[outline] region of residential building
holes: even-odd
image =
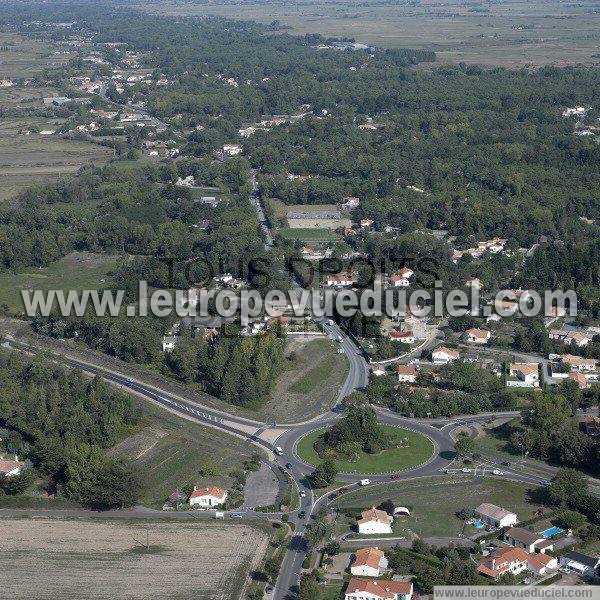
[[[596,366],[597,362],[595,359],[587,359],[577,356],[569,354],[561,355],[557,358],[561,363],[569,365],[573,371],[584,372],[591,372],[596,370]]]
[[[347,196],[342,199],[341,207],[344,209],[352,209],[357,208],[360,204],[360,199],[356,197]]]
[[[539,551],[538,546],[544,543],[546,539],[538,533],[536,533],[524,528],[517,527],[507,530],[504,535],[504,538],[511,546],[520,548],[530,553]],[[545,545],[543,547],[543,551],[551,549]]]
[[[24,470],[25,466],[24,462],[18,460],[18,456],[14,455],[14,460],[6,459],[0,454],[0,477],[6,478],[18,475]]]
[[[480,574],[497,579],[501,576],[508,573],[516,575],[528,569],[528,560],[530,556],[528,553],[520,548],[514,548],[501,548],[494,551],[488,556],[480,560],[477,570]]]
[[[478,290],[481,290],[483,286],[482,282],[476,277],[471,277],[466,283],[466,287],[471,287]]]
[[[351,274],[336,274],[332,275],[327,275],[324,280],[324,285],[331,287],[346,287],[354,285],[356,281],[355,277]]]
[[[391,523],[393,522],[393,518],[386,513],[387,512],[374,508],[361,512],[361,518],[357,520],[359,534],[387,534],[392,533]]]
[[[346,589],[344,600],[410,600],[413,593],[413,586],[412,582],[400,582],[384,580],[369,580],[365,579],[351,578]]]
[[[190,506],[198,506],[202,508],[210,508],[224,504],[228,496],[226,491],[217,487],[208,487],[199,489],[194,485],[194,489],[190,495],[189,500]]]
[[[177,338],[175,336],[171,335],[165,335],[164,337],[163,335],[162,346],[162,351],[165,352],[171,352],[175,347],[176,342]]]
[[[440,346],[432,351],[432,361],[436,364],[445,364],[451,362],[460,358],[460,354],[459,350],[450,348],[444,346]]]
[[[418,373],[417,368],[413,365],[397,365],[397,369],[398,381],[402,383],[415,383]]]
[[[590,437],[600,437],[600,418],[596,417],[583,417],[578,419],[578,425],[580,430],[585,434]]]
[[[224,144],[223,147],[223,153],[228,155],[230,156],[234,156],[238,155],[242,153],[242,146],[238,144]]]
[[[560,564],[562,567],[566,567],[575,571],[584,576],[594,576],[597,568],[600,564],[600,558],[573,551],[560,558]]]
[[[383,551],[376,548],[362,548],[357,550],[351,563],[350,569],[351,575],[374,577],[380,577],[387,567],[388,562]]]
[[[528,569],[535,574],[543,576],[554,570],[558,570],[558,558],[542,553],[531,554],[527,561]]]
[[[563,343],[568,345],[573,343],[578,347],[585,347],[592,341],[593,335],[589,333],[572,329],[556,329],[552,330],[549,330],[548,334],[550,339],[561,341]]]
[[[407,267],[403,267],[395,273],[391,275],[390,280],[390,284],[394,287],[408,287],[410,284],[410,280],[414,275],[414,271]]]
[[[514,363],[509,365],[509,376],[506,381],[506,387],[523,387],[532,388],[539,387],[539,363]]]
[[[374,223],[373,219],[364,218],[360,220],[360,228],[363,229],[367,229],[371,227]]]
[[[580,389],[586,389],[590,387],[590,384],[584,374],[579,372],[570,372],[567,378],[569,381],[573,381],[577,384]]]
[[[415,344],[415,337],[412,331],[401,331],[393,330],[389,332],[388,337],[391,341],[400,342],[407,344]]]
[[[373,375],[378,376],[384,376],[386,373],[385,366],[381,364],[375,363],[371,365],[371,371]]]
[[[517,515],[498,506],[488,503],[483,503],[475,509],[475,517],[476,517],[488,525],[499,528],[505,527],[509,527],[516,524],[518,520]]]
[[[465,339],[468,343],[479,344],[483,345],[488,343],[491,335],[490,331],[481,329],[471,328],[465,332]]]

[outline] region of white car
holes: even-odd
[[[364,480],[360,480],[359,485],[362,486],[370,485],[371,481],[370,479],[362,479]]]
[[[338,348],[337,353],[339,354],[343,354],[345,352],[343,348],[339,347],[341,348]]]
[[[306,492],[303,490],[299,492],[301,493],[299,494],[301,498],[307,497],[306,496]]]
[[[469,468],[465,468],[467,467],[463,468],[460,470],[464,473],[470,473],[473,471]]]
[[[505,474],[503,473],[505,472],[495,469],[491,472],[495,475],[501,476]]]

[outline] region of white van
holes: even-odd
[[[361,481],[360,479],[359,485],[364,486],[368,485],[372,482],[371,481],[370,479],[362,479]]]
[[[216,513],[215,511],[215,519],[224,519],[225,517],[225,513],[221,511],[217,511]]]
[[[283,456],[284,452],[282,448],[278,446],[277,445],[274,449],[275,454],[279,456]]]

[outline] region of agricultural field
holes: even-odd
[[[387,425],[381,425],[385,432],[392,437],[394,445],[378,454],[361,453],[357,461],[341,460],[336,460],[336,464],[340,472],[375,473],[382,473],[405,470],[420,465],[429,459],[433,453],[433,444],[425,437],[409,430]],[[302,438],[298,444],[297,451],[299,457],[310,464],[317,465],[321,460],[314,449],[314,444],[320,436],[324,433],[324,429],[319,429]],[[400,446],[403,438],[409,439],[406,447]]]
[[[191,522],[132,523],[128,521],[77,520],[0,518],[0,551],[3,557],[3,570],[5,577],[2,596],[16,600],[46,597],[59,597],[66,600],[84,598],[95,600],[105,599],[190,598],[205,600],[228,600],[240,597],[248,573],[259,565],[268,547],[269,536],[265,527],[229,523]]]
[[[342,514],[348,512],[357,513],[389,498],[398,506],[405,506],[411,510],[411,517],[400,517],[395,521],[394,530],[397,535],[402,535],[411,531],[425,537],[453,537],[462,532],[463,523],[455,514],[462,509],[474,508],[483,502],[489,502],[503,507],[516,513],[521,521],[530,518],[533,512],[538,506],[530,501],[529,496],[530,486],[526,484],[490,478],[480,480],[436,478],[398,484],[391,483],[369,489],[355,491],[334,502]],[[479,531],[468,525],[464,531],[467,536]]]
[[[90,142],[65,139],[52,135],[41,135],[33,131],[28,135],[18,132],[31,128],[38,130],[54,130],[62,124],[60,120],[51,118],[45,119],[30,117],[29,118],[4,120],[0,126],[0,202],[4,201],[32,184],[45,184],[55,180],[62,176],[76,173],[81,167],[90,163],[101,164],[108,162],[112,155],[112,150]]]
[[[287,240],[297,240],[309,244],[323,243],[340,241],[340,236],[334,232],[328,229],[313,228],[285,228],[277,231],[278,235]]]
[[[17,274],[7,271],[0,274],[0,306],[12,314],[20,314],[24,309],[20,290],[35,290],[39,289],[45,291],[52,289],[71,290],[96,289],[110,282],[109,273],[115,265],[117,257],[115,256],[85,252],[74,252],[43,268],[30,267],[24,272]]]
[[[31,77],[42,72],[46,68],[64,65],[70,57],[63,55],[54,55],[51,46],[45,42],[11,33],[1,33],[0,38],[0,79],[7,78],[20,78]]]
[[[109,451],[110,455],[134,460],[143,471],[143,492],[140,502],[146,506],[161,507],[169,494],[187,484],[202,486],[209,485],[218,485],[227,488],[231,486],[232,480],[228,475],[232,469],[241,467],[243,460],[250,457],[254,450],[252,446],[247,446],[241,439],[211,428],[195,424],[140,400],[139,405],[142,418],[142,428],[138,432],[122,441]],[[199,475],[200,468],[211,466],[215,475],[204,477]]]
[[[347,370],[347,360],[345,355],[337,354],[336,347],[329,339],[313,339],[289,335],[286,342],[286,367],[279,377],[270,398],[259,410],[256,418],[279,422],[291,422],[305,420],[328,410],[335,402],[338,391],[346,376]]]
[[[355,0],[311,0],[301,3],[265,0],[249,0],[242,3],[225,0],[215,0],[209,3],[179,2],[137,3],[148,11],[168,15],[200,15],[213,14],[268,23],[278,20],[285,31],[294,34],[317,33],[327,36],[353,38],[358,42],[384,47],[421,48],[436,51],[439,61],[455,63],[462,62],[511,67],[535,65],[597,64],[600,60],[597,49],[600,41],[599,14],[594,0],[575,3],[518,0],[505,2],[476,4],[457,0],[422,0],[416,3],[359,2]]]

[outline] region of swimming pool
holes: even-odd
[[[478,528],[482,528],[486,525],[481,521],[476,521],[472,523],[472,525]]]
[[[549,538],[555,535],[557,535],[564,532],[564,530],[556,526],[552,527],[540,532],[540,535],[546,538]]]

